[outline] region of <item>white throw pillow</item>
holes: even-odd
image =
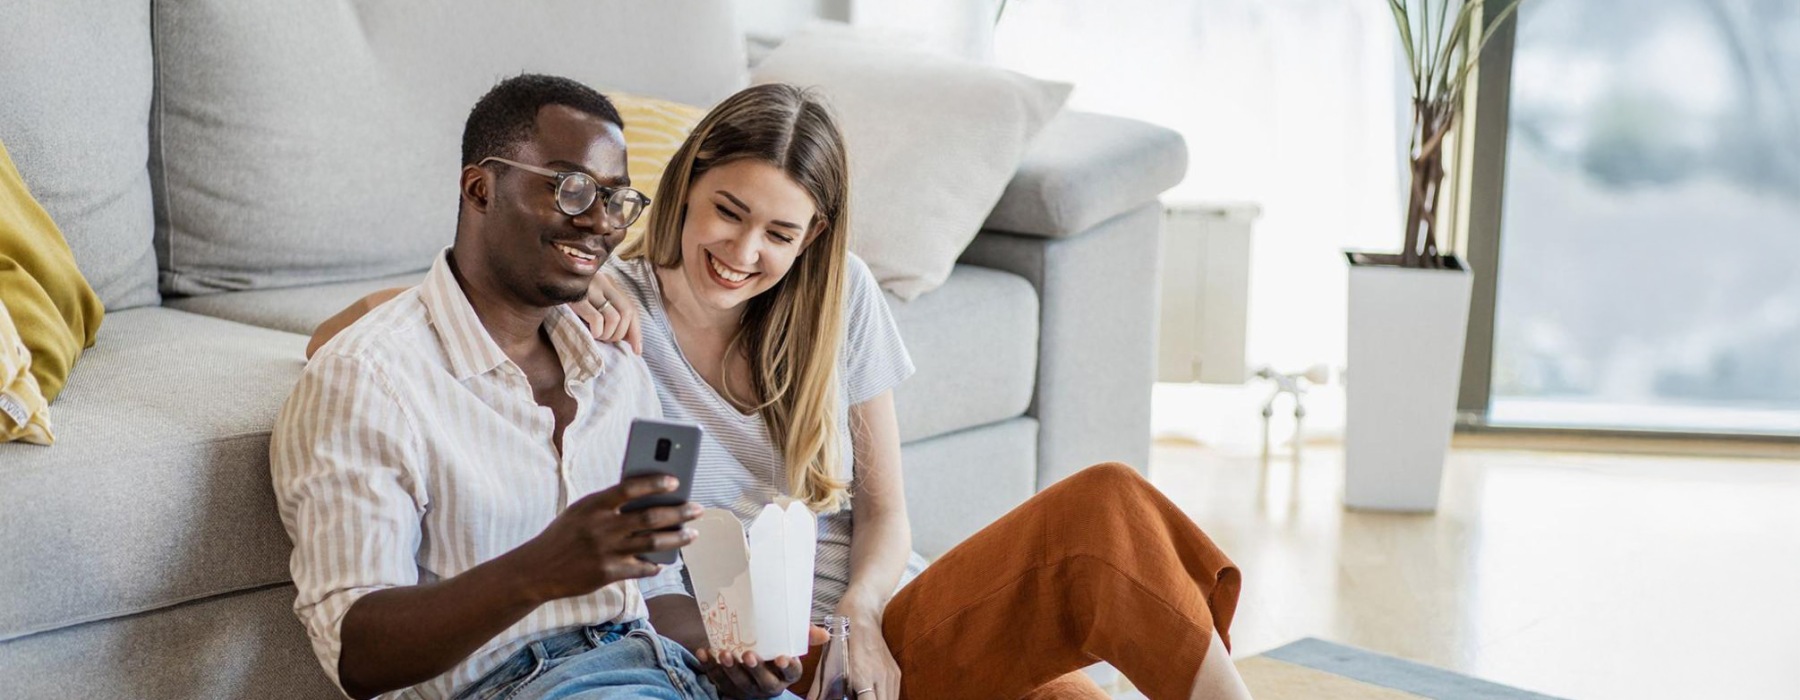
[[[851,171],[851,249],[865,260],[884,288],[906,301],[941,285],[1004,191],[1032,139],[1065,102],[1072,86],[1036,79],[1006,70],[894,45],[892,41],[860,41],[854,32],[815,29],[804,31],[782,44],[754,69],[753,83],[785,82],[816,89],[826,98],[846,137]]]

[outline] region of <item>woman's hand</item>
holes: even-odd
[[[900,693],[901,671],[886,643],[882,630],[880,610],[883,606],[872,603],[855,603],[847,599],[840,604],[836,612],[850,619],[849,652],[851,693],[872,689],[873,692],[862,692],[854,696],[851,700],[898,700]]]
[[[627,342],[635,353],[642,355],[641,329],[636,305],[626,293],[615,286],[607,274],[595,274],[590,284],[587,299],[571,303],[570,307],[589,328],[595,339],[604,342]]]
[[[312,335],[305,350],[305,358],[310,359],[324,344],[372,310],[404,292],[407,288],[402,287],[382,290],[370,294],[358,300],[320,324]]]

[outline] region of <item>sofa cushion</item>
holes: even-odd
[[[276,514],[268,467],[269,427],[301,371],[305,337],[161,308],[143,308],[110,314],[54,407],[59,440],[53,448],[0,443],[0,562],[0,640],[287,580],[290,543]]]
[[[1068,237],[1151,201],[1186,177],[1187,153],[1184,138],[1171,129],[1125,118],[1078,112],[1064,111],[1046,125],[1025,155],[1015,175],[987,219],[984,229],[1052,237]]]
[[[894,392],[902,441],[910,442],[1023,415],[1033,395],[1037,359],[1038,299],[1029,282],[1014,274],[970,265],[957,265],[944,285],[907,303],[889,295],[889,303],[917,371]]]
[[[416,286],[423,280],[425,273],[420,271],[375,279],[295,288],[246,291],[187,297],[171,297],[165,300],[164,306],[192,313],[229,320],[251,325],[310,336],[318,324],[369,293],[387,288]]]
[[[30,190],[62,230],[82,272],[108,310],[157,304],[151,181],[145,166],[148,152],[148,120],[153,88],[150,3],[140,0],[8,3],[0,27],[0,134]]]
[[[462,126],[473,103],[499,80],[525,71],[564,75],[604,90],[621,90],[708,106],[745,84],[745,53],[729,0],[526,0],[319,0],[290,3],[247,3],[240,0],[162,0],[154,4],[158,82],[151,172],[160,189],[156,241],[165,292],[195,294],[370,279],[418,269],[453,237]]]

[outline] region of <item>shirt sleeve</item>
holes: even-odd
[[[294,608],[327,675],[342,688],[338,673],[341,650],[341,623],[348,609],[365,594],[385,588],[418,584],[417,556],[421,540],[421,521],[427,504],[417,470],[416,433],[382,373],[367,362],[339,355],[323,355],[310,362],[278,417],[271,440],[271,471],[279,514],[295,546],[289,564],[298,593]]]
[[[846,306],[845,313],[844,380],[850,405],[860,404],[896,387],[914,372],[914,366],[895,322],[887,299],[867,265],[857,256],[849,255],[846,267]]]

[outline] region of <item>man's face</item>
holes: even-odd
[[[547,307],[585,299],[591,279],[623,237],[625,231],[605,226],[600,201],[579,215],[570,216],[557,209],[554,179],[502,164],[489,163],[492,187],[480,237],[481,251],[500,283],[529,304]],[[549,105],[538,111],[533,135],[508,159],[560,172],[584,171],[603,187],[629,186],[625,144],[618,125],[563,105]]]

